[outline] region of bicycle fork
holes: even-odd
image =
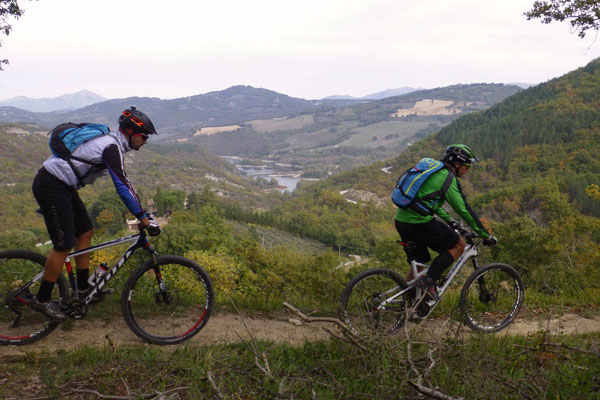
[[[158,254],[151,244],[147,241],[143,248],[151,254],[154,266],[152,268],[155,274],[155,277],[157,281],[159,291],[155,295],[155,300],[157,304],[162,302],[167,305],[173,304],[173,297],[168,291],[161,272],[157,257],[158,257]]]
[[[159,291],[155,295],[155,299],[157,304],[163,302],[167,305],[172,304],[173,300],[172,296],[170,294],[167,290],[167,288],[162,276],[159,266],[155,265],[153,268],[158,285]]]

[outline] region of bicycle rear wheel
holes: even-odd
[[[370,269],[355,276],[347,285],[341,295],[339,316],[352,332],[361,337],[367,337],[392,334],[405,324],[407,309],[410,305],[411,300],[408,292],[403,294],[381,309],[377,309],[383,301],[388,299],[405,288],[406,284],[403,278],[393,271],[385,269]]]
[[[135,270],[126,283],[121,301],[121,305],[124,318],[129,328],[145,342],[162,345],[177,344],[193,337],[205,326],[211,314],[214,302],[214,293],[211,280],[204,270],[194,261],[178,256],[158,256],[156,264],[151,260]]]
[[[27,305],[39,288],[41,277],[35,282],[28,286],[32,279],[43,271],[46,258],[41,254],[25,250],[10,250],[0,252],[0,345],[22,345],[29,344],[42,338],[47,335],[58,326],[59,322],[50,321],[41,313],[31,310]],[[52,300],[68,299],[68,289],[64,277],[60,275],[52,293]]]
[[[473,330],[488,333],[496,332],[504,328],[514,320],[522,307],[524,296],[524,289],[522,280],[518,272],[508,264],[493,263],[475,271],[467,280],[462,289],[460,297],[460,307],[466,324]]]

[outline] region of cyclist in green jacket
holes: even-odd
[[[417,199],[423,199],[428,195],[436,192],[440,193],[438,197],[423,201],[433,212],[429,215],[422,215],[410,208],[398,208],[395,220],[395,226],[403,241],[417,242],[417,247],[411,250],[417,262],[426,263],[431,260],[428,247],[440,254],[431,262],[427,275],[422,278],[421,283],[432,297],[436,298],[435,283],[441,277],[443,273],[464,251],[467,242],[454,230],[459,225],[442,207],[446,200],[452,208],[478,235],[484,239],[484,245],[496,245],[498,240],[484,228],[478,217],[469,206],[463,193],[458,179],[464,176],[474,162],[479,161],[472,151],[468,146],[461,144],[455,144],[448,146],[443,160],[445,167],[431,175],[422,185],[417,195]],[[455,176],[445,194],[441,193],[441,189],[449,173]],[[433,217],[436,213],[446,224]],[[410,271],[407,280],[412,280],[412,275]]]

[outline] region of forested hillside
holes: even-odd
[[[421,90],[376,101],[366,101],[342,107],[321,105],[318,109],[304,112],[299,116],[266,120],[246,120],[235,129],[212,134],[180,135],[179,139],[198,144],[215,154],[255,158],[264,158],[283,163],[303,166],[302,176],[307,177],[325,177],[388,158],[401,152],[412,143],[440,130],[444,126],[464,114],[485,109],[520,91],[519,86],[481,83],[477,84],[462,84],[427,90]]]
[[[266,213],[244,214],[246,220],[275,225],[332,244],[337,244],[351,251],[373,254],[387,264],[402,268],[404,261],[394,241],[397,237],[393,224],[395,209],[388,200],[397,176],[422,157],[441,157],[446,145],[456,142],[466,144],[473,148],[481,160],[463,181],[463,188],[473,208],[479,212],[483,221],[500,238],[500,245],[492,250],[494,258],[516,265],[526,277],[528,284],[543,293],[553,295],[567,292],[596,303],[600,292],[600,278],[596,270],[600,262],[600,203],[585,193],[588,185],[600,182],[600,112],[598,105],[600,90],[600,61],[596,60],[587,66],[564,76],[516,94],[490,109],[461,117],[433,136],[416,144],[396,158],[357,169],[309,186],[300,186],[289,202]],[[340,192],[348,189],[374,194],[388,203],[378,208],[373,201],[350,203]]]
[[[125,157],[126,171],[144,203],[152,199],[160,187],[165,192],[181,192],[184,199],[186,193],[201,192],[207,187],[221,197],[233,197],[244,203],[258,205],[262,203],[265,193],[262,189],[274,188],[265,180],[251,181],[244,177],[229,163],[207,153],[197,146],[191,145],[158,145],[148,144],[139,152],[131,151]],[[3,205],[0,209],[0,224],[3,228],[1,234],[13,235],[15,230],[33,231],[40,240],[46,235],[42,219],[33,212],[38,207],[31,192],[31,184],[36,172],[49,155],[47,130],[36,125],[0,124],[0,185]],[[80,192],[83,199],[96,216],[106,208],[112,208],[115,212],[109,222],[118,227],[124,227],[126,210],[117,197],[109,177],[97,181],[92,187],[83,188]],[[183,209],[183,200],[177,206]]]
[[[600,292],[600,277],[594,271],[600,263],[600,226],[598,201],[585,194],[587,186],[600,181],[597,157],[600,115],[596,106],[600,85],[600,61],[595,61],[586,67],[533,88],[519,92],[491,108],[459,117],[438,133],[414,144],[395,158],[355,169],[316,183],[302,182],[294,194],[262,194],[258,203],[247,183],[230,165],[207,155],[191,143],[147,147],[128,156],[128,168],[144,199],[154,197],[162,202],[181,199],[186,192],[193,200],[187,212],[180,207],[161,238],[162,248],[180,254],[193,254],[198,251],[218,252],[216,265],[223,266],[233,260],[237,267],[235,277],[228,277],[233,293],[239,289],[240,301],[250,301],[247,293],[264,293],[263,301],[272,305],[286,298],[285,289],[273,292],[268,287],[276,282],[296,294],[305,284],[303,276],[308,272],[314,281],[316,272],[305,269],[322,255],[307,254],[306,250],[291,251],[285,247],[269,248],[264,243],[265,236],[282,236],[276,232],[285,231],[297,237],[315,240],[335,250],[338,255],[359,254],[370,257],[371,265],[379,263],[398,269],[406,269],[405,258],[396,242],[397,236],[393,224],[395,209],[388,198],[399,174],[423,156],[441,157],[447,143],[464,142],[474,149],[481,160],[463,181],[463,188],[473,207],[500,240],[500,245],[485,256],[516,265],[533,289],[545,297],[567,292],[568,297],[596,303]],[[2,184],[7,186],[7,205],[0,216],[7,229],[28,230],[38,237],[45,235],[41,218],[31,218],[35,205],[29,193],[30,178],[47,153],[46,136],[33,134],[5,133],[0,138],[5,141],[2,149],[8,156],[2,158]],[[107,180],[93,192],[86,187],[82,193],[98,225],[121,221],[125,214]],[[329,253],[315,269],[325,271],[339,261]],[[340,286],[340,271],[327,276],[327,286]],[[271,284],[256,279],[258,272],[270,274]],[[330,305],[325,292],[311,299]],[[211,187],[234,196],[215,196]],[[243,222],[235,227],[228,220]],[[114,213],[101,213],[111,207]],[[303,249],[317,247],[301,245]]]

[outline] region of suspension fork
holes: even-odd
[[[159,267],[157,257],[158,259],[158,253],[150,243],[148,240],[144,245],[144,249],[148,251],[151,255],[153,263],[152,268],[155,274],[155,277],[157,281],[159,292],[155,294],[155,298],[157,303],[162,301],[166,304],[172,304],[172,298],[168,292]]]
[[[487,303],[491,300],[491,297],[489,292],[486,286],[484,277],[480,276],[477,280],[477,283],[479,287],[479,297],[480,301]],[[479,264],[477,257],[473,257],[472,260],[473,265],[476,272],[480,267]]]

